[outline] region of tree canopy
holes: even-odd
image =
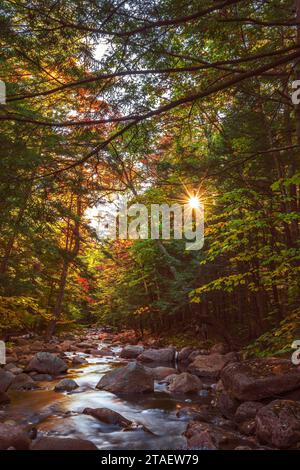
[[[218,337],[241,346],[260,338],[253,348],[280,352],[293,340],[299,325],[299,266],[300,106],[291,101],[292,81],[300,79],[300,1],[192,0],[3,0],[0,9],[1,79],[6,85],[6,103],[0,106],[0,207],[1,213],[0,274],[1,278],[0,329],[4,332],[12,328],[47,328],[48,335],[54,334],[56,326],[84,322],[98,322],[138,329],[142,335],[146,328],[156,334],[196,332],[205,339]],[[193,252],[186,251],[182,240],[101,240],[90,222],[92,210],[121,195],[146,205],[179,202],[192,193],[198,194],[205,207],[205,243],[203,249]]]

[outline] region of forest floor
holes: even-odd
[[[110,333],[94,328],[74,333],[64,333],[48,342],[38,336],[26,336],[12,338],[7,351],[6,363],[0,371],[0,449],[160,449],[238,449],[299,448],[300,441],[300,369],[292,364],[291,360],[274,358],[243,360],[239,353],[231,351],[221,342],[208,349],[199,349],[192,345],[181,348],[162,344],[163,340],[157,340],[149,336],[141,340],[134,332]]]

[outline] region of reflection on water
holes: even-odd
[[[36,424],[40,433],[64,437],[75,437],[88,439],[92,441],[101,449],[177,449],[185,447],[185,439],[182,434],[186,426],[186,420],[176,417],[176,410],[187,403],[186,397],[174,398],[164,391],[164,387],[156,386],[154,393],[120,397],[108,392],[94,389],[103,374],[115,367],[125,364],[116,357],[100,357],[94,358],[86,357],[88,364],[70,370],[68,376],[75,379],[80,387],[70,394],[53,392],[53,389],[58,380],[38,383],[41,388],[34,391],[10,392],[11,404],[2,411],[2,420],[8,419],[21,423],[27,423]],[[133,421],[143,424],[151,433],[141,429],[132,431],[124,431],[115,426],[107,425],[90,416],[81,414],[85,407],[97,408],[106,407],[116,411]],[[196,402],[207,403],[209,399],[204,400],[197,397]]]

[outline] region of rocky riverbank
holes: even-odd
[[[26,337],[12,338],[12,345],[7,351],[7,364],[0,369],[0,449],[21,450],[61,449],[70,450],[77,449],[90,450],[97,449],[105,432],[115,432],[118,439],[114,444],[116,449],[125,433],[129,433],[128,446],[130,450],[135,433],[142,433],[144,442],[151,441],[151,446],[171,446],[159,437],[155,426],[138,418],[139,413],[133,413],[133,419],[120,413],[115,409],[104,406],[108,397],[115,397],[127,403],[139,402],[149,396],[154,402],[157,410],[161,397],[172,402],[172,411],[164,419],[172,419],[172,430],[176,425],[176,419],[181,433],[176,446],[168,448],[211,449],[300,449],[300,368],[294,365],[287,359],[267,358],[243,361],[237,352],[228,351],[225,345],[219,343],[208,350],[186,347],[178,351],[173,347],[160,347],[152,340],[137,344],[137,339],[125,334],[113,334],[94,329],[82,334],[65,334],[47,343],[40,337]],[[67,419],[74,415],[82,420],[86,419],[96,423],[99,436],[93,440],[81,433],[79,438],[73,427],[69,434],[59,435],[54,425],[48,433],[39,418],[34,425],[31,419],[16,419],[15,408],[16,393],[23,394],[25,404],[28,394],[38,394],[45,390],[59,396],[79,397],[92,391],[94,400],[86,401],[88,405],[96,403],[97,406],[78,406],[75,411],[67,408],[60,418]],[[114,361],[105,371],[85,388],[79,379],[92,360],[101,363],[108,358]],[[37,412],[43,414],[42,409]]]

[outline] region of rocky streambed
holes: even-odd
[[[300,369],[288,360],[271,358],[241,361],[238,353],[228,351],[223,344],[215,345],[210,351],[187,348],[177,351],[172,347],[160,348],[144,344],[124,344],[124,338],[92,330],[83,335],[66,335],[46,343],[40,338],[15,338],[12,347],[8,350],[7,364],[0,369],[0,449],[63,450],[128,449],[238,449],[300,449]]]

